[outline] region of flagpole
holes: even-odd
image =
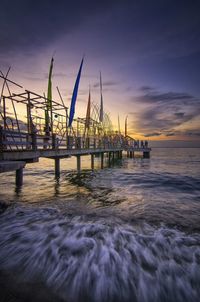
[[[125,138],[127,135],[127,124],[128,116],[127,114],[125,121]]]
[[[119,135],[121,133],[120,124],[120,119],[118,114],[118,127]]]
[[[99,120],[102,124],[103,120],[103,100],[102,87],[102,83],[101,70],[100,73],[100,98],[101,96],[100,107]]]
[[[68,143],[68,109],[65,105],[61,94],[59,89],[58,86],[56,87],[59,95],[62,102],[62,104],[65,110],[65,112],[66,118],[65,116],[66,120],[66,146]]]

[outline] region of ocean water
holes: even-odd
[[[95,170],[91,172],[89,157],[83,157],[82,164],[83,169],[79,176],[75,171],[76,164],[74,158],[61,160],[61,175],[59,179],[54,178],[53,161],[44,159],[38,163],[28,165],[24,174],[24,185],[21,189],[15,188],[13,173],[0,174],[0,200],[3,205],[0,217],[0,271],[1,301],[92,301],[105,302],[110,301],[167,302],[200,301],[200,149],[184,148],[153,148],[150,160],[138,157],[131,159],[125,157],[121,160],[115,160],[109,168],[105,159],[105,168],[101,171],[98,157],[95,161]]]

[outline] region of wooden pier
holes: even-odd
[[[151,149],[148,146],[146,142],[137,142],[134,138],[113,130],[109,116],[104,112],[104,121],[99,121],[99,110],[97,105],[92,106],[89,120],[86,118],[78,118],[73,120],[73,125],[69,127],[68,108],[59,102],[47,99],[46,97],[27,90],[17,94],[11,92],[7,82],[8,80],[4,78],[4,86],[6,83],[8,94],[1,94],[0,113],[0,173],[11,171],[16,171],[16,185],[21,186],[23,182],[23,170],[26,164],[31,163],[38,162],[40,158],[49,158],[55,161],[55,175],[57,178],[60,174],[60,159],[75,156],[77,160],[77,171],[81,172],[81,157],[87,155],[91,155],[91,169],[94,169],[94,161],[97,156],[100,158],[101,168],[104,168],[104,158],[106,154],[110,163],[113,158],[122,158],[122,152],[126,152],[127,156],[133,159],[135,152],[140,152],[144,158],[149,158]],[[50,100],[52,106],[47,105]]]

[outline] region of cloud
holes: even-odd
[[[162,134],[158,132],[153,132],[155,133],[148,133],[143,136],[148,137],[152,137],[159,136]]]
[[[186,130],[187,135],[195,137],[195,136],[200,137],[200,128],[199,130],[187,131]]]
[[[37,0],[23,0],[13,1],[1,0],[0,21],[0,29],[1,53],[7,53],[11,51],[20,50],[26,51],[30,46],[39,47],[50,44],[64,34],[68,33],[81,26],[81,24],[89,18],[91,18],[106,11],[115,4],[115,0],[107,1],[103,0],[100,2],[86,0],[82,1],[75,1],[58,0],[60,1],[45,0],[41,1]]]
[[[112,81],[105,81],[107,82],[103,82],[102,85],[104,87],[110,87],[118,85],[118,82]],[[97,83],[93,84],[93,88],[99,88],[100,87],[100,83],[99,82],[95,82]]]
[[[150,137],[163,135],[168,136],[174,136],[181,133],[177,130],[180,128],[184,128],[184,126],[187,122],[187,128],[192,127],[193,119],[197,118],[200,114],[200,100],[194,96],[190,94],[181,92],[160,92],[153,88],[146,86],[144,86],[139,90],[144,93],[138,96],[130,98],[135,104],[139,103],[142,108],[135,113],[132,112],[128,113],[134,117],[134,121],[132,124],[132,128],[141,133],[146,137]],[[185,135],[196,135],[195,132],[190,132],[185,130]],[[190,122],[191,126],[188,126],[188,122]]]
[[[200,102],[195,97],[187,93],[173,92],[161,93],[157,91],[154,88],[146,87],[145,90],[143,86],[142,91],[143,92],[147,92],[141,96],[135,97],[132,99],[137,102],[141,102],[151,104],[159,103],[160,104],[165,103],[166,105],[166,101],[169,105],[169,103],[184,104],[189,101],[189,102],[193,101],[194,102]]]
[[[174,136],[176,134],[172,132],[169,133],[166,133],[165,136],[170,137],[170,136]]]
[[[178,118],[183,118],[185,114],[184,112],[177,112],[173,114]]]
[[[154,91],[154,88],[153,88],[149,86],[142,86],[142,88],[141,86],[139,90],[145,93],[148,93]]]
[[[24,76],[24,79],[27,80],[35,82],[39,82],[44,81],[45,78],[46,80],[46,77],[42,77],[41,75],[41,77],[37,76]]]

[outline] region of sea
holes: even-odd
[[[56,301],[75,302],[79,301],[104,302],[200,302],[200,148],[152,148],[150,159],[144,159],[137,155],[132,159],[123,154],[123,159],[116,159],[109,165],[106,157],[104,169],[100,169],[100,159],[95,157],[95,168],[92,172],[89,156],[82,157],[82,169],[80,174],[77,173],[75,158],[61,159],[61,178],[54,177],[54,160],[42,159],[37,163],[27,165],[24,172],[24,185],[20,188],[15,188],[14,172],[0,174],[0,301]]]

